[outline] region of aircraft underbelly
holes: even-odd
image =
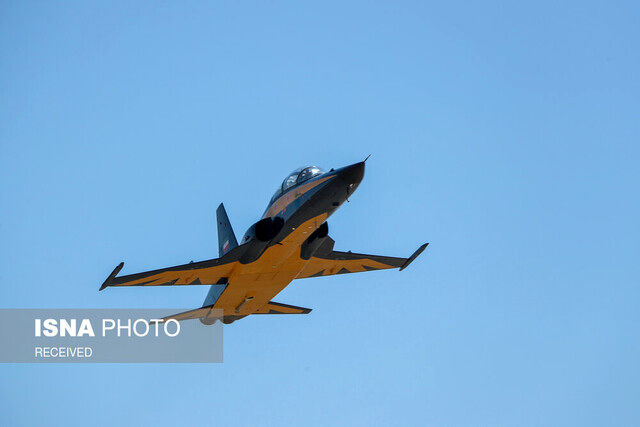
[[[303,223],[278,244],[269,247],[257,261],[244,265],[240,264],[233,270],[229,277],[229,284],[215,304],[214,308],[222,309],[225,315],[246,315],[268,311],[266,305],[298,275],[308,261],[300,259],[300,247],[310,234],[326,220],[327,214],[322,214]]]

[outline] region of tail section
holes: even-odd
[[[227,315],[220,317],[221,311],[213,312],[213,304],[204,306],[200,308],[168,316],[161,320],[166,321],[170,319],[174,319],[180,321],[190,319],[200,319],[201,323],[206,325],[210,325],[214,323],[218,320],[222,320],[222,323],[229,324],[248,315],[261,314],[309,314],[312,310],[308,308],[301,307],[270,301],[263,307],[252,313],[239,315]]]
[[[301,307],[280,303],[274,301],[270,301],[266,306],[256,312],[251,314],[306,314],[311,313],[312,309]]]
[[[219,320],[226,324],[229,324],[248,315],[248,314],[241,314],[223,315],[220,320],[220,311],[214,311],[213,308],[218,300],[229,284],[227,277],[222,277],[217,283],[211,286],[201,308],[195,309],[165,317],[163,321],[171,319],[179,320],[198,319],[205,325],[210,325]],[[231,250],[239,246],[223,204],[220,204],[216,211],[218,232],[219,256],[222,257]],[[270,301],[259,309],[249,314],[307,314],[311,311],[311,309]],[[120,265],[110,277],[115,276],[121,267]]]
[[[218,233],[219,253],[220,258],[230,250],[238,246],[238,243],[223,204],[221,203],[216,211]]]
[[[228,252],[232,249],[238,246],[238,243],[223,204],[221,202],[216,211],[216,218],[218,234],[219,253],[219,257],[223,257]],[[209,317],[210,310],[227,287],[228,283],[227,278],[225,277],[220,279],[217,283],[211,286],[201,308],[183,313],[191,317],[182,317],[180,320],[187,318],[200,318],[202,323],[206,324],[210,324],[216,320]]]

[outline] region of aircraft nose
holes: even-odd
[[[360,162],[342,168],[338,170],[338,175],[340,179],[348,185],[357,186],[362,180],[364,176],[365,164],[364,162]]]
[[[349,197],[355,192],[363,178],[365,167],[364,162],[361,162],[340,168],[330,172],[330,180],[326,186],[324,191],[320,194],[317,203],[321,206],[325,206],[329,212],[329,215],[339,207],[345,201],[349,200]]]

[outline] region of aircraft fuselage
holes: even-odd
[[[319,175],[307,181],[287,189],[269,203],[262,218],[265,230],[258,230],[260,221],[248,229],[240,243],[246,249],[237,266],[229,277],[224,292],[212,287],[208,300],[215,301],[215,307],[224,310],[224,322],[228,323],[250,314],[260,314],[260,306],[269,301],[290,283],[302,271],[310,255],[306,256],[307,260],[300,256],[306,242],[312,243],[314,234],[335,211],[351,196],[361,182],[364,175],[364,161]],[[243,283],[243,287],[234,292],[234,278]],[[255,287],[247,288],[247,282],[255,282]]]

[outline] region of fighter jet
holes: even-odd
[[[311,309],[276,302],[271,300],[295,279],[310,278],[394,268],[405,269],[429,244],[423,244],[408,258],[373,255],[332,250],[335,242],[329,235],[327,219],[351,197],[363,179],[366,159],[362,162],[326,172],[315,165],[297,169],[286,177],[271,199],[261,219],[250,227],[239,244],[222,203],[216,210],[219,248],[219,258],[127,275],[117,276],[125,263],[119,263],[100,288],[128,286],[211,286],[201,308],[166,317],[177,320],[198,319],[207,326],[221,320],[225,325],[250,315],[283,314],[308,314]]]

